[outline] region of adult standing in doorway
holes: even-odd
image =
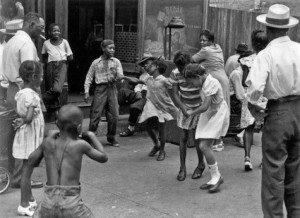
[[[262,208],[265,218],[279,218],[284,217],[283,210],[283,204],[284,202],[287,210],[287,217],[292,218],[300,217],[300,135],[300,48],[300,44],[291,40],[287,34],[288,30],[298,24],[298,20],[290,16],[290,8],[280,4],[275,4],[270,7],[267,14],[259,15],[256,19],[261,23],[266,25],[267,36],[270,42],[267,47],[258,54],[253,64],[245,84],[248,84],[247,96],[249,103],[249,108],[253,115],[261,117],[266,115],[263,132],[262,141],[262,191],[261,195]],[[258,100],[263,95],[268,99],[267,108],[267,114],[262,114],[262,109],[259,105]]]
[[[101,116],[105,108],[107,122],[108,120],[107,140],[112,146],[119,147],[119,144],[116,139],[116,132],[119,113],[118,110],[119,109],[118,100],[117,82],[123,77],[123,71],[121,63],[118,59],[113,57],[115,52],[115,45],[113,40],[107,39],[102,41],[101,46],[104,53],[100,57],[93,61],[86,76],[86,79],[84,84],[85,94],[84,100],[87,102],[89,101],[89,91],[91,83],[95,79],[96,86],[90,112],[90,119],[89,130],[93,132],[97,131]]]
[[[8,80],[9,84],[7,92],[7,104],[12,107],[16,106],[15,105],[15,94],[23,87],[23,82],[19,74],[19,70],[21,63],[27,60],[39,61],[36,48],[32,40],[38,38],[43,31],[44,33],[45,24],[44,20],[38,13],[29,12],[24,18],[22,30],[17,31],[15,35],[6,45],[3,52],[3,73],[4,77]],[[23,160],[15,159],[12,182],[12,187],[20,187],[21,176],[21,172]],[[42,187],[42,183],[32,181],[32,188]],[[20,22],[20,20],[15,20],[15,22]]]

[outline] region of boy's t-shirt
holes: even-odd
[[[46,40],[43,45],[42,50],[42,54],[48,54],[48,62],[56,61],[67,60],[67,57],[73,54],[69,44],[67,40],[63,39],[62,40],[61,44],[57,45],[53,45],[50,41],[51,40]]]

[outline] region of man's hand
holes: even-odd
[[[84,101],[85,103],[89,103],[89,93],[85,93]]]
[[[256,120],[261,120],[268,115],[265,111],[264,108],[262,108],[256,105],[254,105],[248,102],[248,108],[250,112],[255,119]]]
[[[142,97],[142,93],[139,91],[136,92],[136,97],[139,99],[143,98]]]
[[[194,115],[194,111],[190,109],[189,108],[186,112],[188,117],[189,116]]]
[[[181,109],[183,114],[186,116],[189,116],[187,112],[188,110],[188,108],[186,107],[182,107]]]
[[[18,119],[13,120],[12,125],[15,131],[21,127],[23,124],[24,126],[24,122],[23,118],[16,118]]]

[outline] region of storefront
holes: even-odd
[[[39,12],[45,19],[47,27],[54,22],[60,25],[63,37],[69,41],[74,54],[74,61],[70,64],[68,81],[69,83],[69,91],[78,93],[83,91],[83,85],[85,76],[89,66],[93,60],[101,54],[100,43],[104,38],[111,38],[115,40],[116,46],[116,57],[120,59],[125,72],[130,72],[132,73],[136,71],[136,60],[140,59],[145,53],[149,53],[155,56],[162,56],[166,54],[166,49],[170,51],[171,55],[166,57],[171,60],[176,50],[183,50],[189,53],[193,54],[198,51],[199,46],[198,41],[199,34],[205,25],[205,13],[208,2],[207,0],[98,0],[20,0],[25,9],[25,14],[29,11]],[[171,37],[169,37],[169,31],[165,31],[168,24],[173,17],[180,17],[185,24],[185,28],[171,30]],[[170,50],[167,42],[170,38],[171,49]]]

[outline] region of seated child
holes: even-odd
[[[34,167],[38,166],[42,159],[45,159],[47,178],[47,182],[44,188],[44,198],[34,213],[34,217],[41,217],[45,218],[50,217],[64,218],[87,217],[94,217],[92,213],[84,204],[80,196],[80,175],[83,155],[85,154],[92,159],[101,163],[105,163],[108,159],[101,144],[92,132],[84,132],[81,140],[80,136],[83,116],[81,111],[77,106],[67,105],[61,108],[58,113],[58,119],[57,124],[59,128],[59,132],[50,134],[43,142],[29,157],[27,166],[23,175],[21,187],[23,199],[28,202],[31,193],[30,182],[30,178]]]

